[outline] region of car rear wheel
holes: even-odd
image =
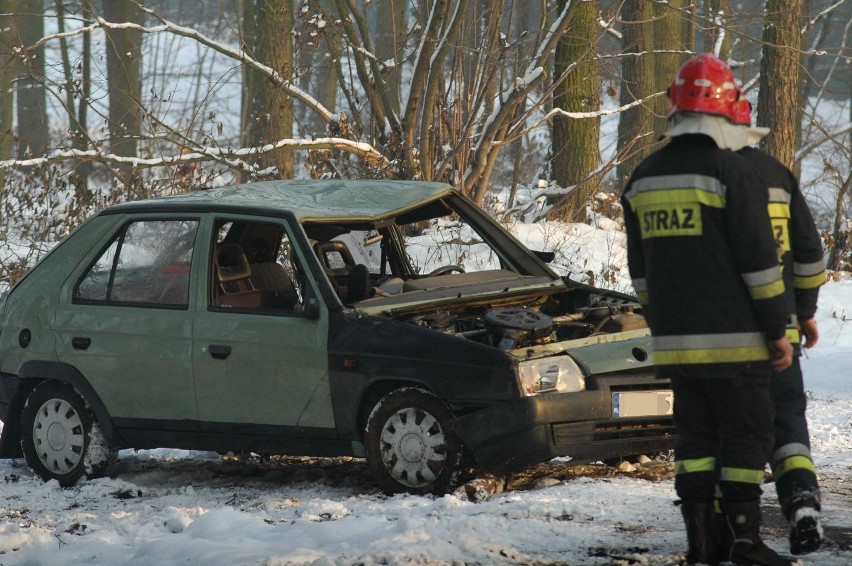
[[[446,406],[432,394],[417,388],[405,388],[388,393],[374,408],[367,422],[365,441],[368,465],[382,490],[388,493],[443,494],[457,487],[462,470],[463,447],[459,439],[449,431],[448,425],[452,417]]]
[[[108,445],[91,413],[75,389],[67,384],[47,382],[34,389],[27,399],[21,415],[22,447],[27,463],[45,482],[55,478],[62,487],[73,486],[83,474],[94,476],[103,475],[115,459],[116,451]]]

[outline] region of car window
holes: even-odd
[[[186,308],[188,304],[190,273],[195,238],[198,226],[198,220],[179,219],[175,220],[147,220],[131,222],[123,226],[110,244],[91,266],[74,290],[74,301],[84,303],[124,304],[139,306],[161,306]]]
[[[302,274],[290,238],[283,226],[269,223],[221,219],[215,225],[213,253],[208,287],[210,291],[209,305],[213,310],[228,309],[238,309],[242,311],[264,313],[293,313],[301,311],[303,302],[302,285]]]

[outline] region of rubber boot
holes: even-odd
[[[818,509],[814,506],[802,506],[795,511],[790,518],[790,530],[789,534],[790,548],[792,554],[797,555],[805,554],[813,552],[819,549],[823,538],[823,529],[820,521]]]
[[[718,533],[714,500],[684,500],[681,504],[681,510],[686,527],[688,543],[688,551],[686,557],[687,565],[717,565],[719,560],[719,554]]]
[[[760,523],[759,500],[748,502],[723,502],[723,509],[725,514],[727,527],[731,535],[732,546],[727,551],[723,563],[748,566],[801,566],[801,562],[794,558],[780,555],[766,545],[759,537]]]

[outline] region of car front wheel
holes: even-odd
[[[452,417],[446,406],[432,394],[417,388],[406,388],[390,392],[375,406],[367,422],[365,440],[368,465],[382,490],[387,493],[444,494],[458,485],[462,468],[463,447],[459,439],[449,431],[448,426]]]
[[[115,451],[109,447],[92,415],[75,389],[68,384],[45,382],[34,389],[27,399],[21,415],[22,447],[27,463],[45,482],[55,478],[62,487],[73,486],[83,474],[94,476],[103,475],[115,458]]]

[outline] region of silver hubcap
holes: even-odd
[[[398,411],[387,420],[382,430],[381,438],[382,444],[382,459],[391,476],[398,482],[409,487],[421,487],[434,481],[444,467],[446,458],[445,435],[438,422],[431,414],[412,408],[406,408]]]
[[[83,456],[84,440],[83,422],[77,412],[67,401],[60,399],[51,399],[43,404],[39,409],[36,415],[32,432],[36,453],[40,461],[49,471],[59,474],[66,474],[73,470],[80,462]]]

